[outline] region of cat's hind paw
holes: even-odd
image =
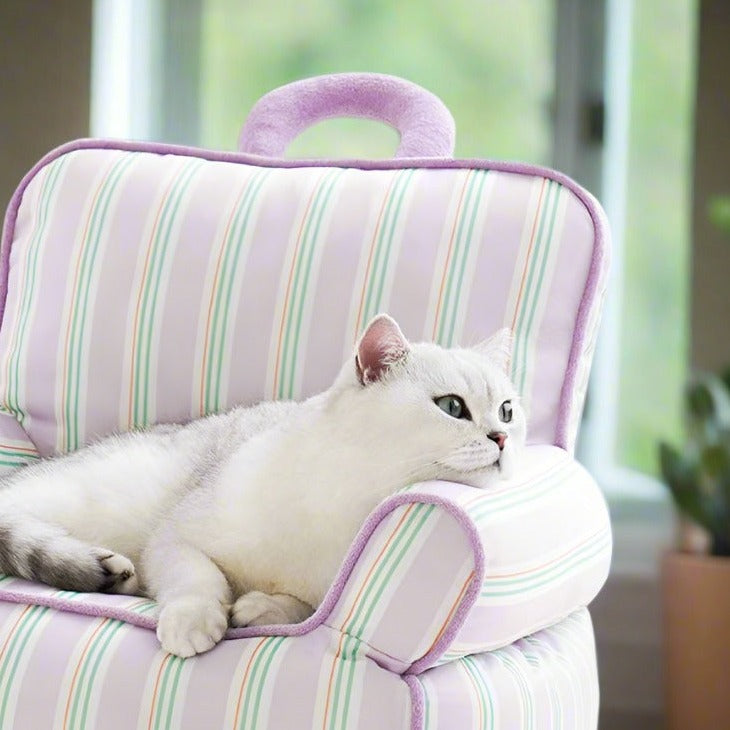
[[[231,624],[236,627],[273,625],[299,623],[309,617],[313,612],[312,606],[292,596],[284,594],[269,595],[258,591],[252,591],[239,597],[231,609]]]
[[[160,612],[157,629],[157,636],[164,650],[175,655],[186,658],[209,650],[222,639],[228,624],[226,612],[223,606],[217,602],[192,597],[177,599],[165,605]]]
[[[120,554],[98,548],[95,553],[103,574],[101,592],[131,595],[136,595],[139,589],[139,583],[135,568],[131,560]]]

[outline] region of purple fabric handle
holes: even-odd
[[[394,76],[366,73],[347,73],[312,77],[280,87],[263,96],[253,107],[239,135],[239,150],[245,153],[280,159],[294,138],[306,128],[317,122],[334,117],[355,117],[371,119],[389,124],[400,133],[400,144],[395,154],[396,158],[453,158],[455,139],[455,127],[452,115],[440,99],[430,92],[413,83]]]

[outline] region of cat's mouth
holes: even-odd
[[[482,488],[507,477],[510,471],[508,464],[509,460],[504,458],[504,451],[499,451],[491,460],[486,460],[483,452],[476,453],[470,450],[460,450],[448,458],[438,462],[437,465],[446,471],[440,478],[465,484],[471,486]]]

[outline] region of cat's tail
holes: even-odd
[[[137,594],[138,582],[134,567],[129,559],[112,551],[92,546],[67,534],[62,528],[44,522],[28,514],[9,510],[0,515],[0,572],[29,580],[38,581],[63,589],[82,592],[103,592]]]

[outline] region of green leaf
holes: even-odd
[[[730,196],[725,195],[713,197],[709,202],[708,207],[708,212],[710,220],[715,226],[726,234],[730,235]]]

